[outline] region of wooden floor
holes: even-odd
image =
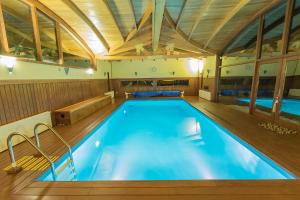
[[[287,200],[300,199],[300,182],[298,179],[294,180],[267,180],[259,181],[255,180],[251,181],[243,180],[230,181],[222,180],[186,181],[110,181],[88,182],[39,182],[34,180],[41,172],[24,171],[16,175],[7,175],[2,169],[9,164],[8,152],[4,152],[0,155],[1,160],[0,165],[0,199],[71,199],[105,199],[109,200],[126,199],[130,200],[139,199],[179,199],[186,200],[199,199],[212,200],[219,199],[225,200],[252,199],[275,200],[273,199]],[[256,118],[247,114],[229,108],[220,104],[216,104],[202,100],[197,97],[186,97],[187,101],[207,115],[256,148],[292,172],[299,177],[300,175],[300,135],[288,136],[277,135],[258,126],[258,122]],[[124,101],[120,99],[112,105],[106,107],[98,111],[89,117],[71,126],[54,128],[73,146],[79,141]],[[49,154],[59,156],[66,151],[52,135],[46,132],[41,135],[42,146],[46,149]],[[34,152],[27,143],[20,143],[15,149],[17,158],[27,155],[32,155]]]

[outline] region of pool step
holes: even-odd
[[[71,175],[71,180],[75,180],[76,178],[75,168],[72,160],[71,159],[67,159],[64,163],[57,168],[55,174],[57,176],[62,175],[62,173],[68,173],[65,175]],[[66,171],[67,169],[71,171]]]
[[[47,160],[43,157],[27,156],[23,156],[23,157],[16,161],[17,165],[21,167],[22,167],[23,170],[28,171],[43,171],[49,167],[49,164]],[[57,160],[58,158],[58,156],[50,156],[50,158],[53,162]],[[5,166],[4,171],[8,171],[13,167],[10,165],[6,167]]]

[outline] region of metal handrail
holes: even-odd
[[[45,126],[57,137],[59,137],[57,138],[63,142],[63,143],[68,149],[69,156],[72,161],[73,161],[73,157],[71,147],[54,129],[48,125],[44,123],[37,123],[34,127],[34,134],[36,142],[36,145],[40,148],[41,148],[40,141],[39,143],[39,138],[37,128],[40,126]]]
[[[30,138],[23,134],[16,132],[14,132],[10,134],[7,139],[7,144],[9,151],[10,158],[12,163],[12,168],[15,169],[18,167],[16,162],[13,149],[12,138],[15,136],[20,136],[22,137],[33,147],[49,162],[53,178],[55,181],[55,171],[54,164],[48,155],[46,154],[36,145],[34,143]]]

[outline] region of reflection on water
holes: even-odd
[[[183,180],[206,179],[284,179],[290,176],[282,170],[270,162],[254,153],[231,137],[232,136],[214,122],[201,113],[195,110],[183,101],[174,100],[166,101],[157,101],[129,101],[98,129],[82,144],[74,151],[74,157],[78,180]],[[68,180],[66,173],[58,178],[60,180]],[[42,179],[46,180],[51,176]]]

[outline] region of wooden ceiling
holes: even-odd
[[[211,55],[221,52],[228,43],[242,30],[259,15],[266,10],[278,4],[280,0],[50,0],[22,0],[29,2],[39,2],[37,8],[43,6],[44,9],[48,9],[67,25],[71,27],[98,59],[114,60],[165,57],[199,57]]]

